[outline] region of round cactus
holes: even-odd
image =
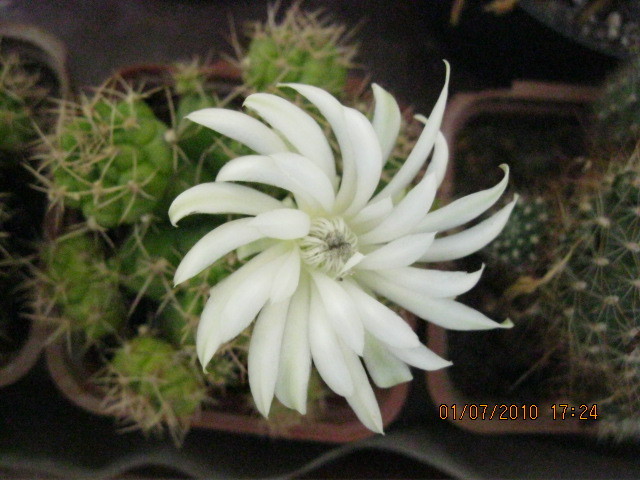
[[[82,97],[80,104],[67,104],[63,106],[62,119],[54,139],[47,143],[47,151],[43,156],[40,177],[46,185],[51,202],[62,202],[65,206],[81,210],[89,225],[106,228],[133,223],[153,210],[163,194],[173,171],[173,152],[165,137],[167,126],[157,119],[150,107],[143,101],[142,95],[129,90],[123,94],[103,88],[92,98]],[[48,169],[50,176],[44,174]]]
[[[108,269],[99,243],[90,236],[80,234],[61,237],[48,244],[42,253],[45,269],[36,273],[36,282],[38,289],[35,308],[37,315],[47,320],[51,320],[51,314],[57,309],[59,314],[52,319],[58,323],[59,333],[74,332],[82,332],[88,343],[95,343],[104,337],[118,332],[126,321],[126,311],[123,299],[118,288],[117,273]]]
[[[521,196],[512,212],[509,221],[498,238],[480,253],[486,258],[488,263],[505,267],[509,266],[507,271],[511,274],[519,275],[534,274],[539,267],[546,264],[545,257],[550,250],[550,244],[552,233],[549,227],[553,214],[548,200],[541,196],[530,197],[526,196]]]
[[[140,335],[126,342],[118,348],[108,365],[106,378],[101,383],[105,384],[107,392],[107,411],[117,416],[121,421],[145,432],[160,434],[167,430],[177,444],[180,444],[190,425],[192,417],[197,413],[206,397],[206,386],[198,369],[190,363],[189,358],[165,341],[146,335]]]
[[[356,46],[346,44],[345,26],[330,24],[317,13],[303,12],[296,3],[284,15],[283,19],[279,24],[276,20],[276,9],[270,10],[267,22],[251,24],[249,32],[250,42],[247,52],[242,56],[241,64],[245,85],[257,90],[264,90],[280,82],[297,82],[318,86],[338,96],[343,94],[348,70],[357,51]]]
[[[609,151],[617,152],[621,150],[631,151],[640,139],[640,54],[629,61],[618,71],[606,81],[604,91],[598,100],[594,103],[595,121],[594,136],[598,146],[602,147]]]
[[[581,200],[579,216],[571,225],[564,250],[570,252],[563,270],[547,288],[545,305],[548,313],[558,318],[575,376],[573,382],[578,391],[576,395],[588,396],[587,401],[596,401],[601,408],[599,422],[604,434],[622,437],[631,431],[629,424],[636,424],[635,434],[640,433],[640,352],[640,319],[637,313],[640,302],[640,161],[637,152],[625,167],[614,166],[614,171],[605,177],[597,192],[588,194]]]

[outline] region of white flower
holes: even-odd
[[[394,178],[375,196],[383,167],[395,143],[401,125],[400,109],[392,96],[376,84],[372,86],[376,104],[372,122],[357,110],[344,106],[321,88],[299,84],[280,85],[293,89],[310,101],[329,122],[341,151],[342,169],[338,177],[334,153],[319,125],[299,107],[275,95],[259,93],[248,96],[244,105],[259,115],[267,124],[240,112],[214,108],[193,112],[187,118],[243,143],[257,153],[231,160],[221,169],[215,182],[198,185],[177,196],[168,213],[173,224],[191,213],[228,213],[248,216],[229,221],[206,235],[188,252],[176,271],[175,284],[189,279],[231,251],[247,245],[258,254],[230,276],[212,288],[197,330],[197,349],[200,361],[205,367],[222,344],[234,338],[257,318],[250,345],[248,363],[250,387],[258,410],[267,417],[274,395],[285,405],[304,414],[312,362],[329,388],[345,397],[363,424],[373,431],[382,432],[381,414],[361,358],[374,383],[383,388],[411,380],[409,365],[427,370],[439,369],[451,364],[426,348],[404,320],[375,297],[385,297],[414,314],[449,329],[470,330],[511,326],[509,322],[499,324],[453,299],[475,286],[482,272],[451,272],[411,266],[415,264],[457,259],[480,249],[496,237],[507,221],[515,200],[487,219],[462,232],[436,238],[436,233],[455,228],[479,216],[497,201],[507,187],[508,169],[504,165],[505,177],[496,187],[467,196],[430,213],[437,189],[445,174],[448,156],[447,143],[439,130],[446,101],[449,69],[445,85],[429,119],[416,117],[426,125],[414,148]],[[260,182],[290,191],[293,198],[288,203],[234,182]],[[411,185],[432,152],[431,160],[421,181]]]

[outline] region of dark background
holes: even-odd
[[[71,476],[118,478],[154,477],[158,478],[189,477],[225,478],[278,476],[374,478],[639,478],[638,451],[632,446],[616,446],[576,437],[528,436],[483,436],[467,433],[438,418],[427,396],[423,373],[416,372],[410,396],[401,418],[382,436],[340,447],[302,442],[292,442],[197,430],[190,433],[182,450],[177,450],[168,442],[146,440],[137,433],[118,435],[111,419],[97,418],[68,404],[51,385],[42,362],[27,377],[0,392],[0,477]],[[444,75],[443,58],[452,64],[451,93],[510,85],[515,78],[597,85],[620,60],[594,52],[557,35],[519,10],[501,18],[482,12],[477,3],[470,0],[457,28],[448,24],[450,1],[309,0],[302,3],[308,9],[322,8],[336,20],[357,28],[354,38],[360,43],[359,63],[372,80],[388,88],[404,103],[428,114],[442,86]],[[57,36],[68,48],[70,74],[76,87],[97,86],[118,68],[134,64],[188,60],[195,55],[215,57],[233,54],[229,39],[231,24],[240,30],[245,21],[266,18],[267,1],[178,0],[117,1],[113,0],[4,0],[0,2],[0,21],[34,24]],[[280,2],[283,9],[292,2]]]

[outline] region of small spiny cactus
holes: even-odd
[[[91,98],[82,95],[79,104],[63,103],[58,131],[52,139],[45,139],[43,147],[45,151],[38,172],[38,177],[45,186],[51,202],[82,211],[87,222],[93,229],[110,228],[122,224],[131,224],[153,211],[163,194],[173,170],[173,150],[164,138],[168,127],[156,117],[141,95],[126,87],[124,93],[104,86]]]
[[[637,313],[640,302],[640,158],[637,150],[627,165],[612,164],[612,169],[595,192],[590,192],[581,197],[579,215],[570,225],[563,251],[569,251],[564,267],[555,280],[544,289],[547,308],[553,309],[549,316],[558,320],[562,340],[566,342],[576,395],[583,401],[597,402],[599,406],[601,433],[619,438],[640,433],[640,333],[640,318]]]
[[[545,256],[550,249],[551,233],[550,229],[553,213],[548,200],[539,196],[520,196],[507,224],[498,238],[481,252],[490,264],[508,268],[509,272],[516,275],[533,275],[540,266],[545,264]]]
[[[106,373],[100,381],[107,393],[105,407],[106,411],[117,416],[121,422],[133,429],[139,429],[146,433],[162,434],[166,429],[177,445],[181,443],[194,415],[199,411],[207,395],[206,385],[199,370],[188,356],[165,341],[143,333],[127,341],[118,348],[108,365]]]
[[[352,61],[356,54],[358,48],[348,44],[345,26],[328,23],[318,12],[314,13],[303,12],[297,3],[284,14],[283,20],[279,23],[275,20],[277,9],[270,9],[266,23],[255,23],[251,25],[248,34],[251,39],[247,52],[242,57],[241,64],[244,82],[248,87],[262,92],[280,82],[296,82],[318,86],[335,95],[343,95],[348,71],[353,65]]]
[[[34,311],[37,319],[54,322],[58,328],[56,334],[68,334],[80,332],[84,335],[87,344],[99,342],[104,336],[117,334],[126,319],[126,311],[123,298],[119,290],[117,273],[110,270],[100,245],[95,238],[87,234],[75,233],[59,237],[48,243],[43,249],[41,257],[45,267],[41,268],[34,266],[33,282],[35,287]]]

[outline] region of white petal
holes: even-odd
[[[251,219],[250,225],[258,230],[263,236],[268,237],[288,240],[300,238],[306,236],[309,232],[311,221],[308,215],[300,210],[294,209],[281,208],[262,213]]]
[[[461,232],[441,238],[435,240],[430,249],[421,257],[420,261],[428,262],[439,261],[453,260],[464,257],[481,249],[496,238],[500,233],[504,227],[517,201],[517,194],[513,201],[508,204],[492,216],[475,226]]]
[[[272,155],[279,169],[288,176],[292,184],[296,185],[298,189],[306,189],[304,191],[318,202],[326,212],[330,211],[333,207],[335,200],[335,193],[332,185],[329,179],[325,176],[321,175],[321,171],[311,162],[306,157],[291,153],[282,153]]]
[[[259,254],[235,272],[217,284],[211,289],[209,298],[206,303],[199,322],[196,338],[196,345],[198,356],[204,369],[222,343],[234,337],[223,338],[223,324],[227,319],[220,315],[227,302],[231,293],[241,288],[244,282],[252,277],[254,273],[287,252],[283,245],[276,245]]]
[[[355,145],[356,178],[355,191],[352,196],[352,200],[344,211],[344,215],[350,216],[360,211],[372,196],[380,180],[382,168],[382,154],[379,141],[372,125],[363,114],[352,108],[345,108],[345,115],[348,131],[352,144]],[[337,209],[342,208],[338,204]]]
[[[437,187],[436,180],[434,175],[428,175],[423,178],[394,208],[387,218],[370,231],[359,236],[359,241],[362,245],[386,242],[401,237],[412,231],[418,223],[426,214],[429,210],[435,197]]]
[[[311,358],[308,329],[309,305],[309,279],[302,274],[299,286],[291,300],[281,345],[280,360],[280,365],[275,393],[280,402],[290,408],[295,409],[302,414],[306,414],[306,403],[311,366]]]
[[[220,299],[212,290],[210,295],[201,314],[197,329],[196,342],[196,346],[198,357],[202,366],[205,371],[208,364],[215,353],[221,345],[219,327],[219,319]]]
[[[283,335],[289,304],[288,300],[283,302],[273,303],[265,306],[259,314],[252,332],[248,355],[248,376],[250,389],[258,410],[263,416],[268,417],[273,397],[279,369],[279,359]]]
[[[377,135],[381,148],[383,161],[388,158],[395,144],[401,125],[401,114],[400,109],[394,97],[381,87],[374,83],[372,87],[375,100],[375,106],[372,124]]]
[[[262,183],[279,187],[291,191],[295,196],[298,204],[304,204],[312,209],[317,209],[321,206],[326,210],[333,206],[334,196],[333,187],[322,171],[310,160],[300,155],[288,152],[266,156],[254,155],[239,157],[228,162],[222,167],[217,176],[217,181],[242,181]]]
[[[258,313],[268,301],[274,279],[283,262],[286,258],[286,254],[256,269],[232,291],[226,291],[225,305],[221,310],[222,325],[220,334],[222,342],[228,341],[235,337],[251,323]]]
[[[369,282],[378,282],[385,281],[393,283],[399,287],[413,292],[418,295],[424,295],[437,298],[452,298],[471,290],[479,281],[484,269],[484,264],[478,271],[470,273],[459,271],[448,271],[427,269],[412,267],[404,267],[375,272],[367,278]],[[357,278],[365,278],[366,272],[359,273]]]
[[[355,191],[356,173],[355,151],[357,146],[352,144],[352,140],[349,134],[344,108],[338,100],[323,89],[314,86],[299,84],[283,84],[282,86],[294,89],[314,104],[329,123],[336,137],[340,150],[342,165],[341,185],[336,200],[336,204],[342,209],[346,208]]]
[[[393,209],[393,203],[391,198],[387,197],[383,199],[367,205],[349,221],[350,226],[354,232],[362,233],[370,230],[377,225],[387,217]]]
[[[417,347],[409,349],[400,349],[389,346],[390,352],[403,361],[415,367],[429,371],[435,370],[447,367],[452,365],[452,362],[446,360],[440,357],[425,346],[421,345]]]
[[[287,239],[301,238],[309,232],[310,221],[306,213],[292,209],[279,209],[263,213],[253,218],[237,219],[219,226],[200,239],[187,253],[180,263],[174,275],[174,284],[178,284],[196,275],[225,255],[239,247],[264,237]]]
[[[186,118],[204,126],[212,129],[247,146],[256,152],[265,155],[288,150],[285,144],[275,132],[258,120],[241,112],[226,109],[216,108],[207,108],[190,113]]]
[[[301,264],[299,248],[295,245],[284,261],[278,272],[276,274],[271,288],[270,297],[270,302],[279,302],[292,296],[298,287],[300,276],[300,268]]]
[[[364,328],[357,309],[351,298],[345,291],[340,283],[319,272],[311,273],[313,281],[323,303],[327,316],[333,327],[336,333],[345,343],[350,348],[360,356],[364,348]]]
[[[513,325],[509,320],[500,324],[490,319],[480,312],[453,300],[440,298],[434,298],[423,295],[417,295],[415,291],[408,290],[373,272],[362,272],[362,276],[358,275],[358,279],[380,295],[385,297],[419,317],[446,328],[456,330],[477,330],[499,328],[509,328]]]
[[[350,257],[341,269],[336,276],[336,278],[341,278],[349,272],[364,259],[364,255],[359,252],[356,252]]]
[[[354,385],[337,337],[324,306],[324,304],[316,287],[312,285],[311,290],[309,313],[309,341],[312,358],[318,372],[329,388],[339,395],[349,397],[354,393]]]
[[[354,391],[352,395],[346,397],[347,401],[356,414],[359,420],[369,429],[377,433],[383,433],[383,427],[381,413],[375,395],[371,386],[365,370],[360,360],[357,355],[344,346],[341,346],[345,361],[354,386]]]
[[[237,248],[236,250],[236,255],[239,260],[244,260],[256,254],[265,250],[270,247],[279,242],[278,240],[270,238],[262,238]]]
[[[446,139],[442,133],[443,132],[438,132],[435,142],[433,154],[424,175],[435,174],[437,181],[437,185],[439,188],[446,175],[447,168],[449,157],[449,150]],[[428,121],[425,117],[424,122]]]
[[[364,327],[367,332],[388,344],[402,348],[406,348],[418,346],[420,342],[417,336],[410,326],[397,314],[374,298],[366,293],[356,284],[350,281],[344,281],[344,288],[352,299],[358,311]]]
[[[313,161],[325,174],[330,182],[335,176],[335,164],[331,148],[322,130],[318,124],[311,116],[289,101],[275,95],[263,93],[258,93],[248,96],[244,103],[245,106],[255,111],[286,139],[299,153]]]
[[[273,209],[282,208],[282,203],[266,194],[245,186],[222,182],[211,182],[197,185],[183,192],[175,198],[169,209],[169,217],[173,225],[186,216],[195,213],[204,213],[211,214],[228,213],[252,215],[256,215]]]
[[[193,277],[228,253],[241,246],[256,240],[265,236],[259,230],[251,226],[252,218],[245,218],[231,221],[219,226],[201,238],[186,254],[177,268],[174,277],[174,286]]]
[[[474,193],[457,200],[439,209],[429,213],[419,224],[415,231],[426,232],[433,232],[447,230],[464,224],[482,214],[494,204],[498,200],[505,190],[508,184],[509,170],[507,164],[499,166],[504,170],[505,174],[502,180],[492,188]]]
[[[386,197],[393,197],[400,192],[410,184],[426,160],[433,147],[438,135],[443,116],[447,98],[450,69],[448,62],[445,61],[446,67],[446,75],[445,84],[433,109],[427,123],[414,148],[409,156],[395,176],[374,199],[380,199]]]
[[[435,237],[435,233],[428,233],[424,234],[419,234],[407,235],[392,241],[367,254],[358,265],[358,269],[381,270],[403,267],[410,265],[417,261],[430,247]]]
[[[364,362],[369,373],[375,385],[381,388],[388,388],[401,383],[411,381],[413,377],[410,369],[407,364],[399,359],[390,352],[386,346],[372,335],[367,333],[365,340],[365,347],[363,357]]]

